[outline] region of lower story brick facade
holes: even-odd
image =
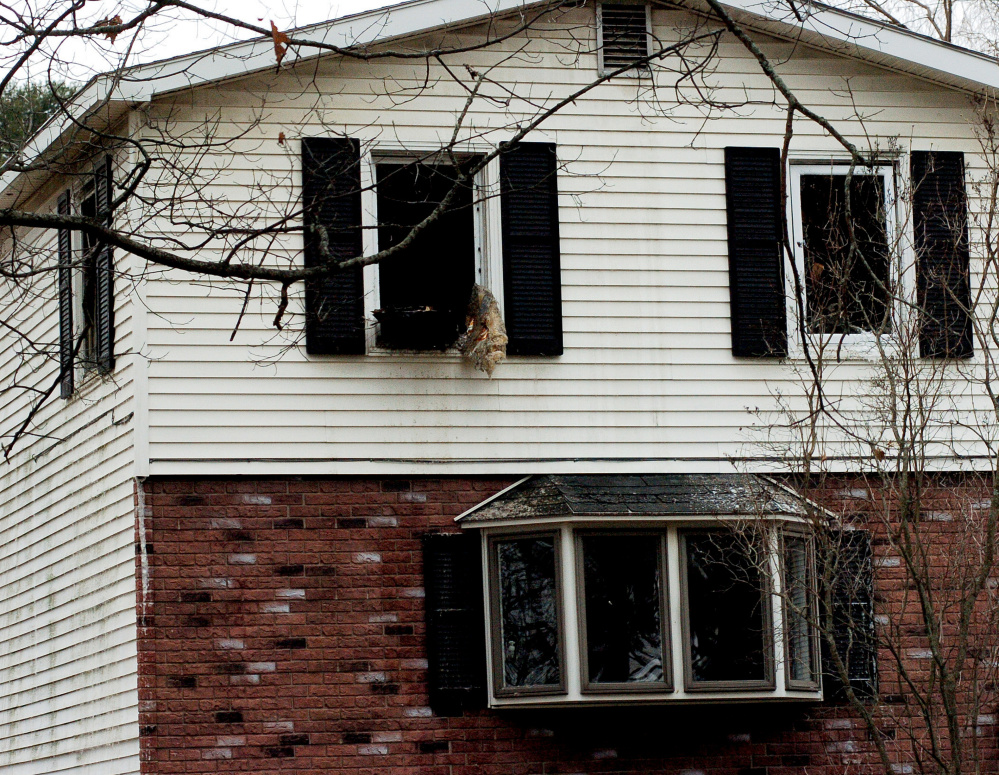
[[[677,773],[681,775],[824,775],[883,770],[866,725],[847,706],[831,704],[727,704],[669,707],[475,711],[443,717],[431,710],[428,697],[421,536],[455,530],[454,517],[512,483],[500,478],[291,478],[149,479],[138,496],[144,517],[137,526],[137,566],[141,756],[143,773],[378,773],[382,775],[531,775],[543,773]],[[980,708],[981,745],[995,750],[994,708]],[[898,775],[913,771],[908,754],[896,753]],[[891,740],[895,731],[888,723],[882,733]]]

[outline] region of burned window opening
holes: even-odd
[[[805,296],[805,313],[808,330],[818,335],[886,335],[892,332],[892,298],[895,291],[889,245],[889,207],[891,183],[887,168],[854,173],[850,181],[849,217],[847,211],[845,170],[832,172],[811,167],[799,170],[797,198],[795,202],[800,232],[797,237],[801,257]]]
[[[459,168],[443,164],[381,162],[376,164],[379,251],[401,243],[414,227],[434,212],[452,189],[458,186],[449,206],[399,253],[381,262],[378,267],[380,307],[374,314],[379,323],[378,344],[386,348],[421,350],[444,350],[452,346],[466,327],[466,314],[475,281],[476,255],[474,216],[474,186],[471,180],[459,182]]]

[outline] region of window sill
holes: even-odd
[[[429,362],[462,362],[461,352],[454,346],[450,347],[445,350],[423,349],[406,349],[389,347],[379,344],[374,344],[368,348],[367,356],[385,358],[389,357],[404,358],[409,361],[414,360]]]
[[[893,336],[884,336],[878,337],[874,335],[861,334],[859,335],[814,335],[810,341],[810,355],[814,359],[819,355],[824,363],[858,362],[875,363],[885,357],[895,358],[905,352],[901,342]],[[795,341],[789,355],[789,360],[800,362],[806,361],[804,349],[800,341]]]
[[[576,707],[627,706],[653,706],[707,704],[785,703],[789,704],[820,703],[824,698],[821,691],[707,691],[691,693],[678,690],[673,692],[641,693],[614,693],[504,697],[492,697],[488,707],[492,709]]]
[[[113,372],[107,372],[95,366],[78,364],[75,368],[74,381],[75,385],[73,394],[73,398],[88,398],[105,384],[113,380]]]

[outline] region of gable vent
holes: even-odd
[[[647,6],[635,4],[610,4],[604,3],[599,6],[600,10],[600,68],[603,73],[611,72],[622,67],[634,64],[649,54]]]

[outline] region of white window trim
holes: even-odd
[[[476,200],[474,208],[475,282],[491,291],[496,300],[502,315],[504,308],[503,283],[501,214],[499,172],[499,158],[495,157],[474,178]],[[362,149],[360,173],[362,192],[362,247],[364,256],[372,256],[378,253],[378,224],[376,180],[376,166],[380,163],[395,161],[414,161],[421,156],[440,150],[440,144],[424,143],[409,143],[405,145],[379,144]],[[379,346],[377,342],[377,324],[373,312],[380,307],[379,264],[363,266],[365,340],[367,355],[428,357],[435,360],[458,357],[455,347],[443,352],[431,351],[403,351]],[[482,143],[463,143],[459,152],[461,156],[482,155],[493,151],[495,146]]]
[[[915,299],[915,275],[909,240],[900,239],[903,232],[903,220],[899,213],[898,182],[906,171],[900,161],[879,163],[872,168],[857,167],[854,174],[879,174],[885,181],[886,236],[889,248],[889,270],[898,288],[892,313],[894,326],[891,332],[879,336],[872,332],[853,334],[811,334],[813,347],[820,347],[835,360],[875,360],[885,353],[898,353],[901,344],[896,332],[900,328],[906,331],[911,313],[908,301]],[[849,166],[849,159],[791,159],[788,164],[788,191],[787,214],[794,265],[801,280],[804,294],[805,264],[800,199],[801,176],[808,174],[818,175],[845,174]],[[799,310],[792,268],[785,265],[785,296],[787,307],[789,357],[801,359],[805,356],[798,316]],[[803,305],[807,313],[807,297]]]
[[[681,533],[686,529],[722,529],[746,518],[734,515],[723,516],[650,519],[608,518],[580,519],[555,523],[544,519],[481,528],[481,545],[483,574],[482,583],[489,708],[550,706],[738,701],[816,701],[822,699],[821,684],[813,689],[791,688],[787,679],[786,650],[784,627],[783,575],[780,568],[780,544],[777,530],[772,531],[768,540],[771,637],[768,646],[773,667],[773,688],[747,689],[687,690],[684,681],[685,654],[681,568]],[[651,530],[665,533],[667,576],[664,588],[669,596],[667,634],[671,651],[672,689],[656,692],[583,692],[580,627],[576,592],[578,590],[575,531],[592,529]],[[566,672],[563,681],[566,691],[532,696],[497,696],[495,690],[495,669],[492,638],[496,629],[492,623],[490,564],[490,538],[536,533],[543,525],[544,531],[557,533],[560,554],[559,577],[561,600],[562,665]],[[775,517],[768,522],[773,526],[801,524],[799,519]]]

